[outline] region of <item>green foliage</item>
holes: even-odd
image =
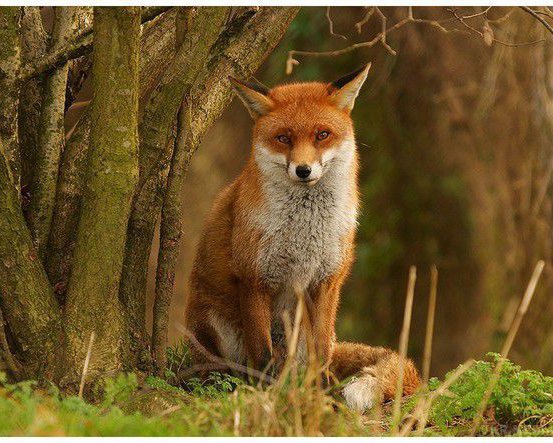
[[[167,368],[165,372],[165,378],[173,381],[177,379],[177,374],[182,370],[192,365],[189,345],[183,340],[181,340],[173,346],[167,347]]]
[[[498,383],[493,390],[488,407],[493,409],[495,420],[503,425],[516,424],[524,420],[529,424],[536,423],[544,416],[553,415],[553,377],[546,376],[537,371],[529,370],[523,370],[518,366],[507,360],[503,365]],[[449,389],[447,394],[440,397],[433,406],[430,415],[430,420],[443,430],[460,420],[469,421],[474,419],[482,399],[487,388],[494,368],[500,358],[498,354],[488,353],[489,361],[478,361],[455,382]],[[430,380],[429,384],[430,390],[436,390],[442,383],[435,378]],[[446,377],[451,376],[451,371]]]
[[[345,407],[339,398],[305,383],[303,375],[294,380],[283,380],[280,386],[256,387],[228,374],[213,373],[203,382],[198,378],[189,379],[182,387],[177,387],[158,377],[148,377],[142,385],[135,374],[121,374],[105,381],[104,398],[97,404],[91,404],[76,396],[63,396],[54,385],[42,390],[33,380],[12,384],[7,383],[4,374],[0,373],[0,435],[99,436],[215,436],[248,435],[282,436],[319,434],[339,436],[387,435],[385,424],[390,422],[390,411],[384,407],[381,428],[368,415],[368,420]],[[495,421],[491,423],[487,420],[484,433],[494,435],[504,434],[553,436],[553,379],[536,371],[524,370],[507,360],[503,368],[499,382],[490,399],[490,406],[494,412]],[[455,382],[444,395],[436,400],[429,411],[429,420],[424,435],[467,435],[498,358],[498,354],[489,354],[489,361],[478,361]],[[419,397],[413,396],[404,407],[404,412],[413,410]],[[443,382],[431,378],[430,390],[435,391]]]
[[[136,390],[138,386],[138,383],[136,375],[132,373],[126,374],[122,373],[114,378],[108,378],[105,380],[104,397],[103,406],[108,407],[114,405],[120,405],[127,401]]]
[[[232,392],[238,386],[244,384],[242,380],[229,374],[223,374],[216,372],[211,372],[205,380],[196,377],[188,379],[184,384],[184,388],[193,395],[197,396],[216,397],[226,393]]]

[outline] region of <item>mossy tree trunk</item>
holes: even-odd
[[[18,145],[17,114],[19,99],[19,86],[17,80],[17,76],[20,66],[20,39],[19,35],[21,8],[17,7],[0,7],[0,143],[9,162],[12,179],[18,190],[20,185],[21,164],[20,153]]]
[[[15,186],[12,181],[7,158],[0,148],[0,306],[15,338],[17,350],[29,376],[38,376],[52,360],[61,338],[61,328],[60,313],[52,290],[35,248],[32,243],[29,231],[26,227]]]
[[[66,306],[66,348],[60,371],[63,375],[63,385],[73,386],[78,382],[91,334],[95,333],[96,337],[89,368],[92,379],[95,374],[114,372],[122,369],[127,355],[123,315],[117,296],[123,260],[127,224],[138,175],[138,126],[140,9],[136,7],[119,8],[96,8],[94,12],[94,42],[93,75],[94,96],[91,111],[90,151],[88,157],[88,169],[75,250],[73,271],[69,283]]]
[[[155,224],[165,199],[164,238],[180,231],[177,203],[183,175],[203,135],[230,101],[231,89],[226,76],[250,76],[278,41],[299,8],[179,8],[94,8],[94,28],[89,27],[91,8],[58,8],[50,41],[44,31],[39,8],[0,8],[0,117],[0,310],[9,340],[0,342],[0,355],[14,356],[22,364],[24,376],[53,379],[69,391],[77,390],[91,336],[95,336],[86,382],[120,370],[151,369],[150,341],[146,329],[145,293],[147,261],[151,248]],[[90,52],[94,45],[92,72],[93,99],[67,140],[62,119],[71,96],[66,94],[67,61]],[[174,248],[161,253],[163,263],[156,317],[156,354],[164,354],[168,309],[172,287],[170,276],[176,257]],[[174,152],[174,125],[183,101],[190,109],[191,127],[182,135],[178,150]],[[21,151],[25,159],[24,184],[32,183],[31,206],[26,221],[19,192]],[[23,122],[24,137],[18,141],[17,120]],[[172,170],[169,196],[165,198],[168,170]],[[10,359],[13,372],[21,372],[16,360]],[[178,42],[175,33],[176,17],[180,22]],[[18,95],[24,99],[18,114]]]

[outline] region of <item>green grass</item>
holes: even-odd
[[[178,386],[167,382],[176,380],[175,366],[166,379],[125,374],[106,380],[103,398],[96,404],[90,404],[77,397],[61,395],[55,387],[39,388],[33,381],[11,384],[3,377],[0,381],[0,435],[9,436],[51,435],[84,436],[209,436],[256,435],[261,436],[326,435],[347,436],[388,435],[391,419],[388,405],[378,412],[363,416],[346,409],[335,391],[325,391],[303,376],[282,380],[282,384],[264,387],[248,384],[236,377],[214,373],[204,382],[195,377]],[[480,433],[487,435],[553,435],[553,379],[536,371],[524,370],[508,361],[503,367],[499,381],[492,394]],[[485,361],[478,361],[451,385],[427,410],[428,421],[423,435],[468,435],[498,356],[490,353]],[[406,421],[419,401],[429,393],[421,393],[405,401],[402,413]],[[433,378],[428,385],[431,393],[440,388],[441,381]],[[182,350],[171,356],[172,365],[182,356]]]

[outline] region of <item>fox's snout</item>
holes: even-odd
[[[306,163],[302,163],[298,164],[294,162],[290,162],[288,166],[288,173],[290,177],[293,181],[304,182],[308,184],[313,184],[321,178],[322,174],[322,165],[318,162],[314,162],[310,164]]]

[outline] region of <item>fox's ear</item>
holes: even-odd
[[[273,107],[273,101],[268,97],[269,89],[259,85],[243,82],[234,78],[229,75],[229,79],[235,91],[248,110],[251,116],[255,119],[268,113]]]
[[[361,88],[367,77],[371,64],[370,62],[368,64],[353,72],[329,84],[329,91],[331,100],[338,108],[350,111],[353,109],[355,100],[358,95]]]

